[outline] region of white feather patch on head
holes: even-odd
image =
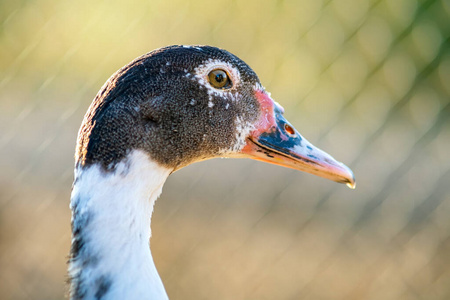
[[[228,99],[232,101],[236,101],[240,98],[240,94],[237,92],[237,88],[240,84],[241,77],[239,70],[229,63],[220,60],[214,59],[209,59],[203,64],[195,68],[195,73],[193,79],[197,81],[201,86],[205,87],[210,98],[210,99],[214,96],[218,96],[225,99]],[[232,83],[232,87],[228,89],[219,89],[215,88],[210,84],[208,76],[211,71],[216,69],[220,69],[226,71],[229,78]]]
[[[245,147],[246,143],[246,139],[249,135],[251,131],[255,130],[255,125],[250,122],[246,121],[242,118],[238,116],[237,116],[235,120],[236,136],[235,134],[236,142],[229,148],[225,148],[220,150],[220,154],[224,155],[229,154],[234,154],[238,153]]]
[[[261,83],[257,82],[256,82],[253,88],[254,88],[255,91],[258,91],[265,92],[265,88],[263,87]]]

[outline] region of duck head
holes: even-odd
[[[86,165],[100,163],[105,171],[110,171],[134,149],[144,150],[152,160],[175,171],[194,162],[217,157],[246,157],[303,171],[355,187],[355,179],[350,169],[310,143],[283,117],[283,108],[272,99],[262,86],[255,72],[243,61],[227,51],[209,46],[171,46],[156,50],[138,58],[118,71],[107,81],[94,100],[85,117],[80,130],[76,155],[77,164]]]

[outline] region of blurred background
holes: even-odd
[[[352,168],[357,178],[356,190],[310,175],[250,160],[211,160],[187,167],[170,177],[157,204],[153,218],[152,251],[170,299],[450,299],[450,1],[385,0],[219,1],[102,1],[0,0],[0,299],[63,299],[66,291],[66,262],[70,244],[70,219],[69,202],[73,171],[73,156],[77,131],[85,112],[98,90],[113,72],[136,57],[153,49],[172,44],[208,44],[227,49],[247,62],[258,74],[263,84],[285,108],[287,117],[306,138]]]

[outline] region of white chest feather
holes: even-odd
[[[167,299],[166,293],[159,277],[150,252],[149,241],[151,235],[150,224],[153,206],[162,189],[163,184],[171,171],[153,162],[142,151],[134,151],[127,159],[117,165],[114,171],[106,172],[96,165],[85,168],[78,168],[75,173],[75,181],[71,197],[72,220],[73,224],[72,256],[69,269],[69,274],[72,279],[71,297],[75,299]]]

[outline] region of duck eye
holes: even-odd
[[[208,75],[209,81],[212,86],[218,89],[227,89],[231,87],[232,86],[231,81],[225,71],[220,69],[215,69],[217,70],[212,70]]]
[[[285,131],[290,135],[295,135],[295,130],[290,125],[286,124],[284,126]]]

